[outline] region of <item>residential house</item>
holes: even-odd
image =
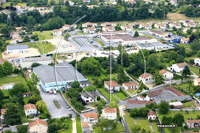
[[[171,28],[175,27],[176,29],[180,29],[181,28],[181,24],[177,23],[170,23],[169,26]]]
[[[168,5],[168,2],[164,2],[165,5]]]
[[[116,120],[117,118],[117,109],[115,108],[104,108],[102,111],[101,118],[103,119]]]
[[[96,27],[97,25],[97,23],[92,23],[88,22],[83,24],[82,25],[83,28],[92,27]]]
[[[170,0],[170,3],[173,5],[177,6],[178,4],[177,5],[177,0]]]
[[[117,23],[104,22],[106,23],[101,23],[101,26],[105,27],[108,26],[114,26],[115,28],[116,24]]]
[[[189,38],[181,38],[181,44],[188,44],[189,42]]]
[[[136,82],[133,81],[128,83],[123,83],[122,85],[123,89],[127,90],[134,89],[138,88],[139,86],[140,85]]]
[[[85,133],[90,133],[89,125],[88,122],[83,122],[81,123],[82,127],[82,132]]]
[[[31,96],[31,92],[26,92],[21,95],[24,97],[30,97]]]
[[[188,20],[183,19],[178,22],[185,24],[183,23],[193,22],[193,20],[192,19],[188,19]]]
[[[97,98],[98,94],[97,96],[96,92],[92,91],[88,92],[81,92],[80,95],[81,93],[81,97],[86,103],[93,102],[97,102]]]
[[[37,120],[34,120],[30,122],[29,123],[29,132],[32,133],[47,133],[48,127],[47,122],[39,119],[35,119]]]
[[[165,30],[167,28],[165,23],[155,23],[154,26],[155,28],[159,28]]]
[[[187,123],[188,128],[199,128],[200,126],[200,120],[186,120],[186,125]]]
[[[176,109],[178,109],[183,108],[183,104],[180,102],[170,102],[169,105],[170,106]]]
[[[92,1],[90,0],[83,0],[84,3],[88,3]]]
[[[0,0],[0,4],[5,3],[6,3],[6,0]]]
[[[17,37],[12,37],[11,41],[10,39],[10,44],[16,44],[20,42],[23,42],[23,39],[19,36],[15,36]]]
[[[131,25],[135,27],[139,27],[140,25],[140,23],[136,22],[132,22]]]
[[[141,96],[137,96],[137,100],[140,101],[144,101],[145,97]]]
[[[168,80],[172,80],[173,78],[173,73],[172,73],[168,71],[163,69],[164,70],[160,70],[159,73],[160,74],[162,74],[164,78],[164,79]]]
[[[28,46],[26,45],[21,45],[9,46],[8,44],[7,49],[7,54],[15,54],[28,53]]]
[[[150,110],[147,114],[148,120],[155,120],[157,117],[156,113],[152,110]]]
[[[131,5],[136,4],[136,1],[134,0],[128,0],[128,3]]]
[[[139,28],[144,29],[152,29],[152,28],[151,24],[141,24],[140,23]]]
[[[185,26],[188,27],[196,27],[197,24],[194,22],[186,22],[182,24]]]
[[[100,7],[97,5],[85,5],[90,9],[94,9],[94,7]]]
[[[102,28],[102,31],[108,32],[115,31],[115,27],[113,26],[106,26]]]
[[[62,36],[63,32],[63,29],[61,28],[59,29],[54,29],[53,32],[53,36]]]
[[[125,26],[121,26],[121,29],[125,31],[132,31],[133,29],[134,28],[130,25],[123,25]]]
[[[47,65],[51,63],[53,63],[53,58],[50,56],[42,56],[40,57],[36,57],[30,58],[32,57],[28,58],[21,58],[20,61],[20,66],[23,68],[31,68],[32,64],[34,63],[38,63],[42,65]]]
[[[194,81],[194,86],[199,86],[200,84],[200,78],[195,78]]]
[[[148,73],[142,73],[144,74],[140,75],[139,80],[143,82],[145,84],[149,84],[155,81],[153,78],[153,75]]]
[[[188,65],[185,61],[184,63],[180,63],[174,64],[170,67],[170,70],[173,72],[178,73],[182,71],[184,70],[182,69],[184,69],[186,65]]]
[[[159,30],[151,30],[150,33],[155,36],[162,38],[168,37],[170,33],[167,33],[163,31]]]
[[[39,85],[42,87],[45,92],[47,92],[51,90],[59,90],[64,87],[67,88],[71,88],[71,83],[74,81],[78,81],[80,82],[80,86],[83,87],[89,86],[89,82],[87,78],[86,78],[79,72],[70,64],[68,62],[64,62],[62,63],[56,64],[56,68],[55,70],[55,66],[43,65],[38,66],[33,68],[33,72],[36,74],[40,81],[39,80]],[[59,67],[60,66],[62,67]]]
[[[84,33],[88,33],[93,34],[95,33],[96,29],[95,27],[87,27],[89,28],[84,28],[83,31]]]
[[[121,85],[114,81],[104,81],[104,86],[107,91],[111,93],[115,92],[119,92],[120,90]]]
[[[62,26],[63,31],[68,30],[72,29],[71,28],[71,25],[66,24]]]
[[[0,115],[1,117],[0,116],[2,123],[4,120],[4,115],[7,109],[1,109],[1,113]]]
[[[145,2],[146,4],[151,3],[152,3],[152,0],[145,0]]]
[[[70,1],[69,0],[69,5],[72,6],[74,6],[74,2]]]
[[[127,109],[129,110],[135,108],[141,108],[146,107],[147,104],[154,103],[154,101],[144,101],[132,100],[128,100],[127,103]]]
[[[97,113],[83,113],[83,121],[86,122],[90,123],[90,124],[94,123],[93,124],[97,122],[98,122],[98,118]]]
[[[200,66],[200,58],[195,58],[194,60],[194,64],[197,66]]]
[[[31,103],[24,105],[24,108],[26,117],[30,115],[36,115],[37,113],[37,109],[35,104],[29,104]]]
[[[1,59],[0,58],[0,63],[1,65],[5,63],[4,62],[7,60]]]
[[[53,12],[53,10],[41,10],[38,12],[42,15],[48,14]]]

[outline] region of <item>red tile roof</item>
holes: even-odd
[[[117,109],[115,108],[104,108],[104,112],[107,113],[113,113],[117,112]]]
[[[36,106],[34,105],[36,104],[29,104],[31,103],[24,105],[24,109],[27,110],[33,109],[37,110]]]
[[[117,82],[113,81],[105,81],[105,83],[108,87],[119,86],[120,86]]]
[[[150,110],[147,114],[148,116],[155,115],[156,117],[156,113],[152,110]]]
[[[200,120],[186,120],[186,123],[200,123]]]
[[[128,99],[127,104],[147,104],[154,103],[154,101],[143,101],[133,100],[129,100]]]
[[[35,119],[37,120],[34,120],[30,122],[29,123],[29,127],[31,127],[35,125],[41,124],[42,125],[47,126],[47,122],[39,119]]]
[[[136,82],[131,82],[127,83],[122,83],[126,86],[136,86],[140,85]]]
[[[91,118],[98,119],[97,113],[85,113],[83,114],[85,118]]]
[[[82,122],[82,127],[89,127],[88,122]]]
[[[185,62],[183,63],[177,63],[176,65],[180,68],[182,68],[186,66],[187,65],[189,65]]]
[[[1,115],[3,115],[6,111],[8,109],[1,109]]]
[[[150,77],[148,76],[152,76],[152,74],[146,73],[142,73],[144,74],[140,75],[140,77],[145,78]]]

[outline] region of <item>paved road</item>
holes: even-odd
[[[72,114],[73,119],[76,116],[74,111],[72,110],[70,111],[66,108],[70,105],[67,105],[67,104],[64,100],[60,94],[60,93],[55,94],[57,95],[47,93],[42,90],[41,87],[38,86],[38,88],[40,92],[40,94],[44,102],[46,103],[47,107],[48,110],[51,115],[52,118],[60,118],[65,116],[69,116],[69,114]],[[57,108],[54,103],[53,100],[57,100],[61,107],[60,109]]]
[[[124,129],[126,133],[130,133],[128,126],[124,117],[122,117],[121,121]]]

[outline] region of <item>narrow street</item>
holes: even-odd
[[[72,133],[77,133],[76,128],[76,120],[77,119],[73,118],[72,117],[73,127]]]

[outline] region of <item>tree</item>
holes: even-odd
[[[130,61],[127,53],[125,52],[121,52],[119,56],[117,58],[117,64],[119,64],[123,66],[124,67],[128,67],[130,65]]]
[[[34,63],[30,66],[33,68],[34,67],[36,67],[42,64],[37,63]]]
[[[28,36],[26,35],[23,40],[23,42],[29,42],[30,40]]]
[[[7,61],[5,61],[3,65],[3,71],[5,75],[9,75],[12,74],[13,70],[13,68],[12,64]]]
[[[42,100],[36,102],[36,106],[39,111],[44,112],[47,108],[46,103]]]
[[[186,65],[182,72],[182,76],[185,78],[188,76],[186,75],[191,75],[189,67]]]
[[[172,124],[172,117],[170,117],[164,116],[162,119],[162,124],[164,125],[168,125]]]
[[[110,120],[106,119],[102,119],[98,124],[99,127],[102,133],[103,132],[104,133],[109,131],[109,129],[115,129],[117,125],[117,122]]]
[[[184,57],[186,56],[186,52],[185,47],[180,47],[179,52],[178,53]]]
[[[159,106],[159,112],[162,114],[167,114],[169,110],[170,107],[168,102],[162,100],[159,105],[158,108]]]
[[[48,127],[48,133],[58,133],[57,128],[55,124],[50,124]]]
[[[139,37],[139,33],[136,31],[135,30],[134,37]]]
[[[0,110],[1,108],[3,103],[4,95],[3,91],[1,89],[0,92]]]
[[[164,79],[163,75],[158,72],[160,71],[156,71],[154,75],[153,74],[153,79],[155,79],[156,86],[157,85],[159,85],[164,83]]]
[[[17,126],[17,132],[20,133],[27,133],[28,131],[28,126],[26,125],[21,125]]]
[[[17,125],[22,123],[21,118],[21,112],[17,105],[13,103],[12,103],[8,105],[8,109],[6,111],[4,115],[5,124],[8,125]]]
[[[65,38],[68,42],[68,38],[70,37],[70,34],[68,33],[65,34]]]
[[[117,79],[119,84],[122,84],[126,79],[126,75],[125,75],[123,67],[120,65],[118,68],[118,72]]]
[[[96,86],[93,85],[93,86],[83,88],[86,90],[84,91],[89,91],[87,92],[92,91],[96,91]]]
[[[178,125],[179,127],[182,126],[183,122],[184,124],[184,116],[181,114],[180,113],[176,114],[173,118],[173,120],[172,120],[174,124]]]
[[[14,95],[18,95],[18,94],[26,92],[27,90],[24,85],[23,83],[16,83],[13,87],[13,88],[9,90],[9,93],[12,97]]]
[[[31,76],[31,78],[33,85],[37,85],[37,84],[39,81],[39,79],[35,73],[33,72]]]
[[[71,88],[79,88],[80,86],[80,85],[79,81],[73,81],[71,84]]]
[[[5,133],[14,133],[10,130],[6,130]]]
[[[113,100],[111,100],[111,102],[109,104],[109,108],[117,108],[118,107],[117,103]]]

